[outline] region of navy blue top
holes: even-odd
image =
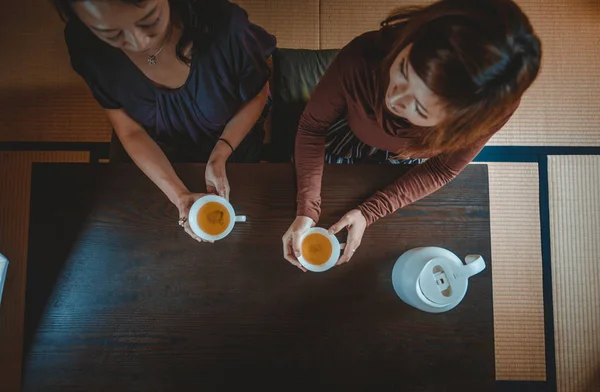
[[[230,2],[222,25],[218,27],[212,43],[201,51],[193,51],[189,75],[183,86],[176,89],[159,88],[141,72],[120,49],[114,48],[98,38],[78,20],[70,21],[65,28],[65,37],[71,58],[72,67],[87,83],[96,99],[104,109],[122,108],[156,140],[171,145],[174,140],[181,142],[189,141],[197,145],[216,143],[225,126],[245,102],[250,101],[260,92],[271,76],[267,61],[276,47],[275,37],[249,21],[246,11]]]

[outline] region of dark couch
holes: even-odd
[[[271,151],[270,162],[289,162],[293,156],[295,138],[299,120],[306,104],[320,79],[339,50],[277,49],[273,55],[274,76],[272,93],[273,101],[271,129]]]

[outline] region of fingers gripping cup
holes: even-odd
[[[298,259],[301,265],[310,271],[317,272],[323,272],[333,267],[337,262],[340,256],[340,251],[343,247],[335,236],[328,233],[328,231],[322,228],[312,228],[301,237],[301,255]]]
[[[219,196],[213,195],[208,195],[200,198],[194,203],[190,209],[188,218],[190,227],[195,234],[204,240],[211,241],[217,241],[222,239],[229,235],[233,229],[236,222],[246,222],[246,216],[236,216],[232,205],[225,199]]]

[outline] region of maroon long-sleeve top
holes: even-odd
[[[310,217],[317,223],[320,213],[322,172],[324,164],[326,134],[329,126],[345,115],[352,133],[365,144],[386,151],[397,153],[403,151],[414,138],[423,137],[422,128],[406,126],[406,121],[391,114],[379,103],[378,94],[385,94],[381,65],[392,44],[383,29],[363,34],[355,39],[340,51],[327,70],[315,89],[300,120],[295,150],[298,192],[297,215]],[[505,115],[477,142],[452,152],[436,151],[422,151],[417,158],[429,158],[424,162],[416,166],[385,188],[377,192],[358,206],[370,225],[380,218],[434,192],[449,182],[463,170],[481,150],[486,143],[508,120],[516,109],[518,102],[514,107],[508,108]]]

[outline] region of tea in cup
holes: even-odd
[[[340,251],[342,247],[336,237],[328,233],[328,231],[322,228],[312,228],[301,237],[301,255],[298,259],[301,265],[308,270],[315,272],[323,272],[333,267],[337,262],[340,256]]]
[[[213,195],[207,195],[198,199],[192,206],[189,213],[188,219],[190,227],[195,234],[203,240],[216,241],[224,238],[231,233],[236,222],[246,222],[246,216],[236,216],[232,205],[225,199],[219,196]]]

